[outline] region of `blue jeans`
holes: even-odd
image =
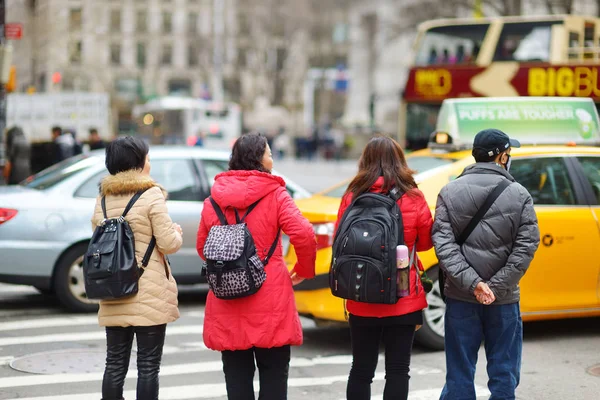
[[[490,400],[515,400],[515,388],[519,385],[522,352],[523,332],[519,303],[487,306],[459,301],[448,298],[445,319],[446,383],[439,400],[476,400],[474,378],[479,349],[483,339],[487,359],[488,387],[491,393]]]

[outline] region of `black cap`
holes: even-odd
[[[496,156],[505,151],[510,147],[520,148],[520,142],[514,139],[509,138],[509,136],[503,132],[497,129],[487,129],[481,131],[475,136],[473,146],[474,149],[482,149],[488,152],[489,157]]]

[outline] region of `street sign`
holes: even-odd
[[[5,26],[5,35],[6,39],[11,40],[19,40],[22,38],[23,34],[23,25],[20,23],[6,23]]]

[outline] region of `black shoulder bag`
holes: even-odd
[[[469,223],[459,236],[456,242],[459,246],[462,246],[496,200],[512,182],[507,179],[503,179],[498,185],[488,196],[483,204],[472,218]],[[438,277],[441,296],[445,303],[446,299],[444,292],[445,281],[446,279],[444,273],[440,266],[438,273]]]

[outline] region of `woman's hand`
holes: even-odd
[[[174,223],[174,229],[182,236],[183,236],[183,232],[181,226],[178,224]]]
[[[290,272],[290,277],[292,281],[292,285],[295,286],[299,284],[305,280],[305,278],[299,277],[293,268]]]

